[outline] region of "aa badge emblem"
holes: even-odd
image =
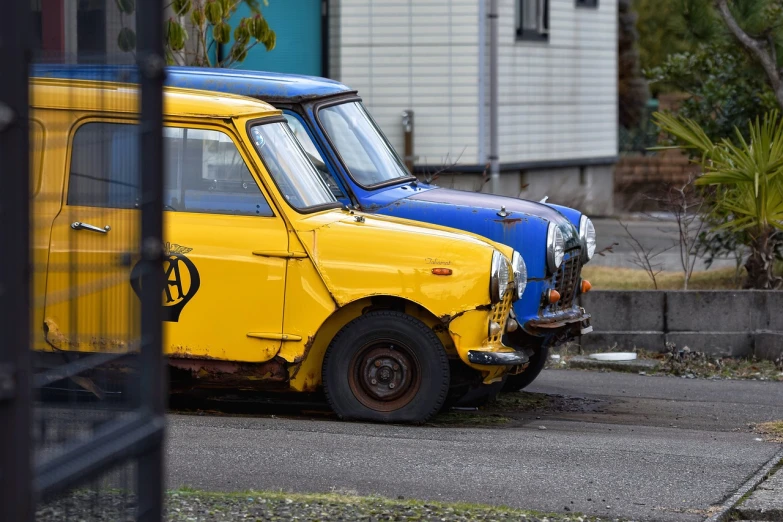
[[[163,321],[172,322],[178,322],[181,313],[187,303],[195,296],[200,286],[200,279],[198,271],[194,263],[185,255],[193,249],[185,246],[166,242],[164,246],[164,259],[163,266],[164,276],[163,307]],[[141,284],[141,263],[137,263],[131,271],[131,286],[136,294],[140,296]]]

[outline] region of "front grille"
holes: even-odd
[[[506,292],[502,301],[492,306],[492,314],[490,320],[497,323],[501,326],[499,334],[488,337],[488,343],[499,343],[504,333],[512,302],[513,292],[516,291],[512,288],[509,288]]]
[[[581,262],[581,250],[572,250],[569,258],[564,260],[554,277],[554,287],[559,293],[561,297],[559,301],[552,305],[551,310],[554,311],[571,308],[577,293],[580,278]]]

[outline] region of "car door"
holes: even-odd
[[[164,288],[162,298],[166,354],[173,356],[254,362],[269,360],[280,348],[286,259],[253,254],[260,251],[288,251],[288,233],[282,219],[272,210],[228,131],[193,125],[177,125],[164,128],[165,168]],[[139,217],[138,209],[137,126],[116,120],[82,122],[73,134],[68,171],[66,203],[53,224],[45,316],[60,345],[82,350],[103,350],[120,347],[138,338],[138,332],[123,331],[123,325],[139,324],[126,318],[138,315],[139,272],[136,267]]]
[[[163,302],[166,315],[165,344],[171,356],[206,358],[247,362],[263,362],[275,356],[281,346],[288,245],[288,231],[282,217],[276,213],[252,172],[241,149],[228,129],[170,123],[164,130],[165,173],[164,189],[165,233],[165,284]]]
[[[139,339],[139,304],[128,282],[130,263],[139,241],[140,215],[135,208],[137,196],[137,148],[130,133],[103,134],[105,126],[118,126],[132,130],[133,126],[94,119],[82,119],[66,129],[62,143],[65,154],[64,162],[57,165],[65,170],[65,190],[59,212],[53,217],[48,242],[49,251],[44,306],[44,331],[48,344],[59,350],[87,352],[98,351],[126,351]]]

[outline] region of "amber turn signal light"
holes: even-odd
[[[581,285],[581,293],[585,293],[589,292],[592,288],[592,287],[591,283],[587,280],[582,280]]]
[[[452,274],[452,270],[448,268],[433,268],[431,272],[435,275],[440,275],[447,276]]]
[[[559,300],[561,296],[559,292],[557,290],[551,289],[547,291],[547,298],[550,304],[551,303],[555,303]]]

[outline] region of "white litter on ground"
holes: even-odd
[[[628,361],[637,359],[637,354],[633,352],[613,352],[609,353],[600,353],[590,354],[589,357],[596,360],[609,361]]]

